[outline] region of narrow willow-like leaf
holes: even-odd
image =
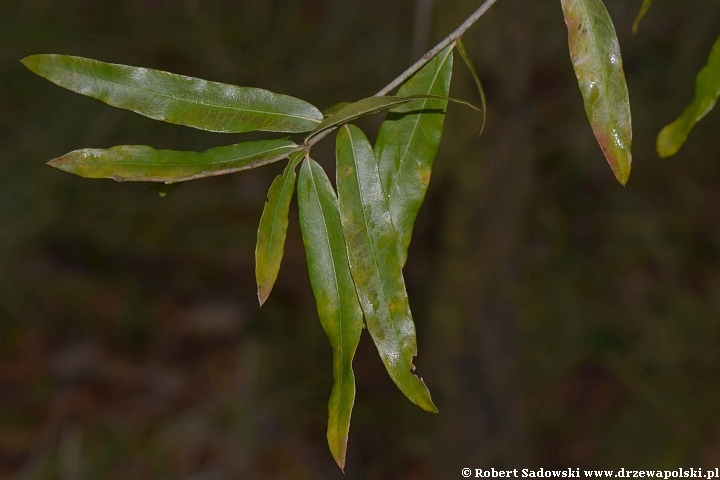
[[[480,133],[481,136],[483,133],[487,118],[487,105],[485,91],[476,69],[466,50],[462,39],[458,39],[456,43],[458,51],[471,73],[476,85],[481,101],[481,106],[483,114],[483,121]]]
[[[146,181],[171,183],[191,179],[224,174],[253,168],[265,164],[269,159],[286,156],[297,146],[293,141],[279,139],[248,142],[227,146],[213,148],[200,153],[189,151],[156,150],[148,146],[118,146],[107,149],[83,149],[74,151],[50,161],[47,165],[87,178],[109,178],[119,181]]]
[[[404,267],[417,213],[424,199],[431,175],[433,162],[440,143],[447,104],[446,100],[432,99],[421,99],[392,109],[381,126],[374,149],[379,166],[380,177],[387,200],[393,224],[397,232],[400,264]],[[452,46],[448,46],[416,73],[400,88],[398,95],[403,96],[420,93],[448,96],[452,76],[453,58]]]
[[[333,353],[333,371],[334,383],[329,402],[329,417],[327,435],[330,450],[339,467],[344,470],[350,420],[355,396],[355,381],[352,369],[352,362],[360,337],[363,326],[363,317],[351,275],[337,202],[331,183],[320,165],[308,158],[304,161],[300,170],[297,187],[300,223],[307,261],[310,280],[321,324],[330,341]]]
[[[480,112],[479,108],[465,101],[435,95],[423,94],[414,94],[402,97],[398,96],[378,96],[368,97],[358,101],[346,105],[339,109],[332,115],[325,118],[313,131],[308,134],[307,139],[324,130],[341,125],[366,115],[371,115],[390,108],[419,99],[437,99],[446,100],[465,105]]]
[[[650,8],[654,0],[643,0],[641,7],[634,21],[632,26],[632,30],[633,34],[636,34],[638,30],[640,22],[644,17]]]
[[[718,37],[713,46],[706,64],[697,75],[694,98],[692,102],[675,121],[664,127],[658,135],[656,148],[661,157],[673,156],[684,144],[692,128],[708,113],[713,109],[720,94],[720,37]]]
[[[270,293],[277,278],[284,251],[288,222],[288,216],[290,204],[295,187],[296,168],[304,156],[304,151],[292,155],[283,174],[276,177],[270,187],[259,225],[255,255],[256,261],[256,277],[260,307],[264,304]]]
[[[571,58],[582,95],[587,116],[602,150],[618,181],[623,185],[627,183],[630,174],[632,158],[631,153],[632,131],[628,91],[622,66],[621,53],[612,21],[604,5],[601,0],[561,0],[563,11],[569,34],[569,46]]]
[[[174,74],[158,70],[107,63],[85,58],[63,55],[33,55],[22,59],[23,64],[33,72],[64,88],[99,100],[112,106],[130,110],[153,119],[215,132],[234,133],[253,131],[265,131],[296,133],[310,131],[321,122],[323,116],[317,108],[303,100],[257,88],[242,87]]]
[[[336,144],[337,166],[337,184],[343,233],[347,244],[350,267],[369,331],[390,376],[407,398],[420,407],[431,412],[438,412],[422,379],[411,373],[414,369],[412,361],[417,352],[415,327],[410,310],[398,253],[398,240],[380,181],[377,163],[370,144],[360,129],[351,125],[345,125],[339,131]]]

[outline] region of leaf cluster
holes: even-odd
[[[449,101],[463,104],[483,112],[483,129],[487,112],[482,84],[459,36],[496,0],[489,0],[461,28],[434,49],[437,53],[420,61],[421,66],[405,78],[395,96],[379,95],[335,105],[323,111],[304,100],[258,88],[229,85],[152,69],[113,64],[67,55],[34,55],[21,60],[31,71],[67,89],[157,120],[213,132],[236,133],[259,131],[306,135],[299,144],[288,137],[220,146],[202,152],[159,150],[143,145],[123,145],[105,149],[84,148],[50,160],[50,166],[87,178],[109,178],[118,181],[152,182],[162,198],[183,181],[238,172],[287,159],[285,171],[272,181],[259,225],[256,249],[256,280],[260,306],[268,300],[282,264],[290,204],[297,188],[299,219],[313,293],[320,323],[332,346],[334,384],[330,395],[327,437],[331,452],[341,469],[345,464],[350,421],[356,393],[352,362],[363,330],[366,326],[390,377],[409,400],[428,412],[438,412],[427,386],[414,372],[413,359],[417,353],[416,333],[402,271],[405,264],[415,221],[429,184]],[[617,180],[624,186],[630,177],[632,132],[629,98],[616,31],[602,0],[560,0],[568,31],[569,51],[589,123]],[[658,151],[662,157],[676,153],[692,128],[714,105],[720,93],[720,38],[698,78],[695,99],[677,120],[663,129],[658,137]],[[459,53],[478,87],[482,108],[449,97],[455,50]],[[311,158],[312,146],[337,129],[335,188],[325,170]],[[363,131],[349,122],[384,110],[388,112],[373,146]],[[645,0],[633,30],[653,2]]]

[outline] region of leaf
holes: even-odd
[[[370,144],[360,129],[351,125],[345,125],[339,131],[336,144],[337,166],[337,182],[340,214],[352,274],[368,328],[389,375],[409,400],[427,411],[438,412],[423,381],[410,372],[415,369],[411,361],[417,352],[414,322],[410,310],[400,263],[398,256],[397,237],[381,184],[377,163]]]
[[[305,152],[299,152],[292,155],[283,174],[276,177],[270,187],[259,225],[255,255],[256,261],[256,277],[258,288],[258,296],[260,307],[264,304],[270,293],[277,278],[284,251],[288,222],[289,207],[295,187],[296,174],[295,169],[303,158]]]
[[[297,146],[293,141],[279,139],[248,142],[227,146],[212,148],[201,153],[188,151],[156,150],[148,146],[116,146],[109,149],[86,149],[76,150],[48,162],[49,165],[64,171],[88,178],[109,178],[119,181],[147,181],[172,183],[186,180],[226,174],[257,167],[267,163],[271,160],[288,156]]]
[[[623,185],[627,183],[630,174],[632,158],[631,151],[632,134],[631,119],[628,91],[622,66],[621,54],[614,27],[607,11],[601,0],[561,0],[569,35],[569,44],[570,54],[584,102],[586,113],[596,137],[618,181]]]
[[[424,199],[431,175],[433,162],[440,143],[447,104],[445,100],[432,99],[414,100],[414,101],[391,110],[381,126],[374,149],[378,162],[381,181],[388,203],[390,214],[399,239],[399,258],[402,267],[405,263],[415,221],[419,209]],[[420,93],[448,96],[452,74],[453,60],[452,46],[448,46],[416,73],[399,89],[398,96]]]
[[[473,63],[466,51],[464,44],[461,38],[459,38],[456,43],[458,51],[472,75],[477,87],[481,101],[481,106],[483,114],[483,121],[480,133],[481,136],[487,120],[487,105],[485,92],[481,81]]]
[[[653,0],[643,0],[641,7],[634,21],[632,26],[632,30],[633,34],[636,34],[638,30],[641,21],[647,13],[653,2]]]
[[[675,121],[664,127],[658,135],[656,148],[660,157],[668,157],[674,155],[684,144],[692,128],[708,113],[713,109],[720,94],[720,37],[718,37],[713,46],[706,64],[697,75],[694,98],[692,102]]]
[[[363,317],[351,275],[336,197],[329,179],[320,165],[308,158],[303,162],[298,179],[298,199],[301,230],[307,259],[309,275],[321,324],[330,341],[333,353],[333,371],[334,383],[329,402],[329,416],[327,436],[331,453],[340,467],[344,469],[350,420],[355,396],[355,381],[352,369],[352,362],[360,337],[363,326]]]
[[[464,101],[435,95],[423,94],[414,94],[402,97],[400,96],[378,96],[368,97],[358,101],[345,105],[332,115],[327,117],[312,131],[307,135],[306,140],[318,133],[329,128],[335,127],[346,123],[366,115],[374,114],[387,109],[410,102],[417,99],[437,99],[448,100],[465,105],[480,112],[480,109],[469,103]]]
[[[64,88],[99,100],[112,106],[130,110],[153,119],[215,132],[236,133],[261,130],[265,131],[294,133],[312,130],[323,118],[321,112],[314,106],[302,100],[256,88],[242,87],[194,78],[151,69],[106,63],[95,60],[65,55],[33,55],[23,59],[22,63],[33,72]]]

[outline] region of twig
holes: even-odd
[[[432,59],[436,55],[446,47],[456,41],[495,4],[498,0],[487,0],[455,30],[387,85],[373,96],[382,96],[386,95],[403,83]],[[286,159],[292,154],[303,150],[308,151],[313,146],[336,130],[337,126],[323,131],[312,137],[306,142],[300,145],[294,149],[284,154],[255,163],[252,167],[243,167],[224,170],[221,172],[212,172],[204,173],[181,179],[176,179],[169,183],[238,172],[250,168],[254,168]]]

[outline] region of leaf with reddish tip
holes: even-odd
[[[684,144],[692,128],[709,112],[713,109],[720,94],[720,37],[718,37],[713,46],[706,64],[697,75],[696,80],[695,96],[692,102],[675,121],[664,127],[658,135],[656,148],[661,157],[673,156]]]
[[[304,152],[299,152],[291,156],[283,174],[276,177],[270,188],[259,225],[255,255],[256,259],[256,277],[260,307],[264,304],[270,293],[277,278],[283,256],[287,230],[289,207],[295,187],[296,174],[295,169],[304,156]]]
[[[428,412],[437,412],[429,391],[423,381],[412,373],[414,369],[413,359],[417,352],[415,327],[410,309],[398,252],[398,240],[381,182],[377,163],[371,145],[360,129],[352,125],[344,125],[339,131],[336,142],[336,172],[340,214],[351,271],[369,331],[390,377],[409,400]]]
[[[624,186],[629,179],[632,159],[631,152],[632,133],[629,97],[622,64],[621,54],[615,30],[611,19],[601,0],[561,0],[566,24],[568,29],[570,54],[583,99],[586,113],[596,137],[610,166],[619,182]]]
[[[303,162],[298,178],[297,193],[301,231],[306,254],[309,276],[321,325],[331,343],[333,354],[333,374],[334,382],[328,406],[329,415],[327,437],[330,450],[339,467],[344,470],[351,415],[356,391],[352,363],[363,327],[363,314],[358,301],[348,262],[347,251],[338,210],[338,202],[329,179],[320,165],[308,158]]]

